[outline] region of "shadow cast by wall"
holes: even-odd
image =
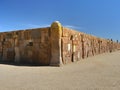
[[[19,63],[11,62],[7,62],[3,61],[5,62],[1,61],[0,62],[0,66],[1,64],[4,65],[9,65],[14,66],[18,66],[22,67],[20,66],[33,67],[55,67],[53,66],[40,64],[30,63],[21,62]]]

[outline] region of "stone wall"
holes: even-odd
[[[101,38],[100,38],[87,34],[73,30],[72,30],[68,28],[63,27],[62,43],[62,59],[64,64],[66,64],[72,62],[78,61],[85,58],[96,55],[104,53],[112,52],[120,49],[120,43],[112,41],[113,40],[109,40]]]
[[[20,62],[27,63],[31,63],[43,65],[49,65],[50,61],[51,54],[50,37],[50,28],[37,28],[39,29],[34,29],[24,30],[9,32],[0,33],[0,51],[1,61],[4,61],[9,62],[7,61],[19,63]]]
[[[115,51],[119,49],[120,49],[120,43],[112,41],[113,40],[108,40],[100,38],[90,35],[63,27],[58,21],[52,23],[51,27],[41,28],[32,29],[22,30],[7,32],[1,32],[0,35],[0,61],[3,62],[9,62],[22,63],[26,63],[42,65],[55,65],[60,66],[60,65],[69,63],[73,62],[78,61],[85,58],[99,54],[111,52]]]

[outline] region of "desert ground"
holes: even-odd
[[[65,65],[61,67],[42,66],[18,66],[14,65],[0,64],[0,90],[120,90],[120,51],[118,51],[116,52],[103,54],[88,58],[77,62]]]

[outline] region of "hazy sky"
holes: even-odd
[[[29,28],[44,27],[49,26],[53,21],[57,21],[56,20],[61,22],[63,26],[69,27],[86,33],[105,38],[109,38],[115,40],[117,40],[117,38],[120,42],[120,0],[0,0],[0,31],[2,32],[4,31],[17,30]]]

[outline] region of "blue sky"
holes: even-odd
[[[50,25],[53,21],[57,21],[56,20],[61,22],[63,26],[65,26],[90,34],[92,34],[99,37],[107,38],[120,41],[120,0],[0,0],[0,32],[8,31],[13,30],[19,30],[29,28],[45,27]]]

